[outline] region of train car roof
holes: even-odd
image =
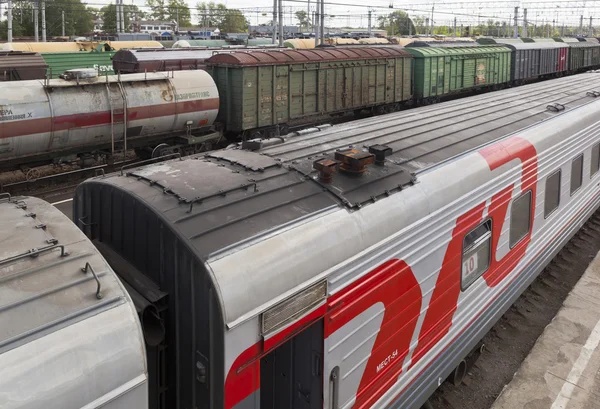
[[[3,81],[7,76],[9,80],[21,80],[40,79],[45,77],[46,71],[48,65],[39,53],[32,52],[10,51],[0,51],[0,81]]]
[[[377,58],[393,58],[400,57],[411,58],[411,55],[398,47],[357,47],[347,48],[343,47],[339,48],[334,47],[328,48],[311,49],[281,50],[258,51],[250,53],[237,52],[217,54],[207,60],[207,64],[220,64],[240,66],[268,65],[277,64],[331,61],[351,60]]]
[[[416,57],[426,57],[446,55],[473,55],[478,54],[511,52],[510,49],[503,45],[496,45],[492,44],[490,45],[483,45],[475,46],[469,45],[453,47],[438,47],[434,46],[428,47],[406,47],[405,50]]]
[[[410,187],[417,181],[421,172],[504,137],[514,132],[557,116],[556,109],[548,105],[561,104],[567,111],[595,100],[588,92],[600,87],[600,74],[586,73],[420,108],[356,121],[328,128],[315,133],[287,137],[284,143],[268,147],[261,147],[269,141],[250,141],[243,144],[247,149],[227,149],[130,170],[124,173],[90,179],[78,187],[77,197],[127,197],[127,203],[135,203],[136,212],[158,215],[161,225],[166,225],[202,261],[218,259],[233,251],[284,229],[289,225],[340,207],[352,212]],[[278,284],[261,290],[262,297],[239,297],[239,278],[232,274],[213,276],[222,298],[225,323],[235,323],[257,310],[264,303],[292,290],[298,283],[298,278],[270,278]],[[334,159],[352,166],[361,163],[369,149],[383,154],[391,152],[383,166],[369,165],[360,177],[340,171],[334,174],[330,184],[321,183],[316,167],[327,173]]]
[[[120,387],[145,375],[144,345],[135,310],[126,292],[109,265],[88,239],[65,215],[52,205],[40,199],[29,197],[12,198],[6,194],[0,194],[0,328],[0,400],[2,408],[49,407],[63,407],[66,401],[73,407],[85,407],[96,399],[108,401],[124,392]]]

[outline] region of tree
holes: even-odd
[[[227,12],[227,9],[225,5],[221,3],[217,4],[212,1],[210,2],[204,2],[196,4],[199,20],[199,25],[206,27],[211,27],[215,26],[219,27],[222,23],[224,19]]]
[[[203,2],[196,5],[199,18],[199,25],[205,27],[210,27],[215,26],[219,28],[221,32],[227,33],[246,32],[248,28],[249,23],[239,9],[229,9],[222,3],[217,4],[211,1],[212,2]]]
[[[309,19],[308,14],[305,10],[300,10],[295,13],[295,16],[301,29],[304,28],[308,31],[309,29]]]
[[[383,29],[387,30],[388,34],[403,35],[416,34],[415,26],[411,20],[406,12],[397,10],[393,12],[386,16],[378,16],[379,29]]]
[[[110,4],[101,8],[99,12],[102,17],[103,23],[103,31],[111,33],[117,32],[116,23],[116,6],[111,3]],[[125,4],[123,10],[125,31],[129,31],[131,22],[145,18],[145,13],[140,10],[137,6]]]
[[[167,16],[169,20],[177,22],[177,27],[188,27],[192,25],[191,20],[191,15],[190,10],[185,1],[186,0],[169,0],[167,11]]]
[[[167,19],[168,12],[167,7],[165,0],[146,0],[146,6],[151,10],[149,16],[153,19],[163,21]]]
[[[95,9],[88,7],[79,0],[61,0],[60,2],[52,3],[46,3],[46,18],[47,36],[49,37],[62,35],[62,13],[64,10],[65,16],[65,35],[84,35],[92,32],[94,27],[93,22]],[[32,2],[26,1],[18,1],[13,4],[13,35],[34,36],[33,10],[33,6]],[[41,31],[41,11],[39,11],[40,22],[39,28]],[[4,28],[1,35],[5,38],[6,32]],[[6,23],[4,21],[2,27],[5,27]]]
[[[233,33],[246,32],[248,29],[249,23],[240,10],[236,9],[229,9],[226,14],[220,26],[219,27],[222,32],[229,33]]]

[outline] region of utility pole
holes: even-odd
[[[116,0],[115,3],[116,21],[116,33],[119,33],[120,31],[121,24],[120,23],[119,0]]]
[[[523,10],[523,26],[522,37],[528,37],[527,26],[527,10],[525,7]]]
[[[126,31],[124,13],[124,7],[123,0],[120,0],[120,4],[121,22],[121,33],[123,33]]]
[[[39,42],[39,14],[38,10],[39,6],[37,0],[35,0],[34,3],[34,10],[33,8],[34,14],[34,36],[35,42]]]
[[[580,19],[579,36],[583,36],[583,14],[582,16],[581,14]]]
[[[320,20],[320,4],[318,3],[322,0],[316,0],[316,10],[314,14],[314,18],[313,20],[315,24],[314,23],[315,33],[315,46],[316,48],[319,44]]]
[[[513,37],[516,38],[518,37],[518,11],[519,7],[515,7],[514,14],[514,28]]]
[[[308,0],[307,13],[307,31],[310,32],[311,32],[311,18],[310,4],[310,0]]]
[[[431,36],[434,32],[434,5],[432,5],[431,16],[431,25],[430,34]]]
[[[453,31],[454,35],[453,35],[456,39],[457,35],[457,19],[458,18],[454,17],[453,26]]]
[[[589,28],[588,37],[592,37],[593,35],[592,17],[593,16],[590,16],[589,19],[590,19],[589,24]],[[10,5],[10,2],[9,3]]]
[[[425,34],[428,35],[429,35],[429,30],[430,32],[429,25],[429,17],[427,17],[425,22]]]
[[[46,27],[45,8],[45,0],[42,0],[41,5],[42,28],[42,42],[46,42]]]
[[[12,41],[12,0],[8,0],[8,8],[6,16],[8,19],[7,23],[8,33],[6,39],[10,44]]]
[[[61,13],[62,30],[62,35],[64,38],[65,34],[65,18],[64,9]]]
[[[372,12],[369,8],[368,13],[368,34],[370,38],[372,30],[371,25]]]
[[[272,28],[272,44],[275,44],[277,39],[276,35],[277,29],[277,1],[279,0],[273,0],[273,9]]]
[[[284,38],[283,34],[283,13],[282,0],[278,0],[278,7],[279,20],[278,22],[279,26],[278,32],[279,30],[279,47],[283,47]]]
[[[325,22],[325,11],[324,0],[322,0],[320,1],[321,11],[321,27],[320,32],[321,44],[324,44],[324,40]]]

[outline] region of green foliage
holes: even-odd
[[[406,12],[402,11],[395,11],[386,16],[378,16],[378,25],[379,29],[386,29],[389,35],[407,35],[416,33],[415,29],[415,25]]]
[[[146,0],[146,5],[150,10],[149,17],[155,20],[166,21],[168,13],[166,1],[164,0]]]
[[[101,8],[99,12],[102,18],[103,22],[103,29],[105,32],[114,33],[116,32],[116,6],[111,3],[110,4]],[[145,13],[140,10],[137,6],[124,4],[124,9],[123,11],[125,23],[125,31],[130,31],[130,25],[131,21],[140,20],[145,18]]]
[[[295,16],[298,21],[298,23],[300,27],[306,29],[308,32],[309,26],[309,19],[308,14],[305,10],[300,10],[295,13]]]
[[[64,10],[65,16],[65,35],[84,35],[93,31],[93,22],[95,9],[88,7],[79,0],[63,0],[57,3],[50,2],[46,3],[46,22],[47,36],[50,37],[62,35],[62,13]],[[13,36],[34,36],[34,27],[33,6],[32,2],[24,1],[18,1],[13,3]],[[7,34],[6,32],[7,22],[3,21],[0,26],[2,30],[0,38],[5,39]],[[39,22],[39,29],[41,34],[41,9],[38,10]]]
[[[222,3],[217,4],[211,1],[212,2],[204,2],[196,4],[199,21],[199,25],[202,27],[217,27],[224,33],[246,32],[248,28],[249,23],[239,9],[229,9]]]
[[[191,20],[191,13],[189,8],[184,0],[169,0],[167,10],[167,14],[168,20],[178,22],[178,27],[188,27],[192,25]]]

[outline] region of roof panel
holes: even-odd
[[[352,60],[376,58],[389,58],[404,57],[411,58],[410,54],[398,47],[355,47],[351,48],[339,48],[282,50],[259,51],[246,53],[234,52],[227,54],[218,54],[207,60],[207,64],[248,65],[261,65],[299,63]]]

